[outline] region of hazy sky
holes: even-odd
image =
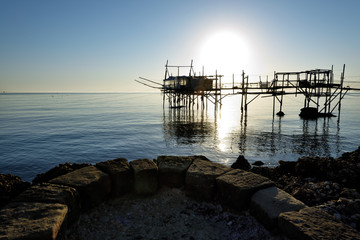
[[[126,1],[104,0],[99,1],[83,0],[42,1],[38,0],[1,0],[0,5],[0,91],[15,92],[92,92],[143,91],[149,89],[133,81],[140,76],[161,82],[164,76],[164,66],[167,60],[174,65],[188,65],[193,58],[196,72],[201,72],[204,65],[205,74],[214,74],[216,69],[228,79],[233,72],[237,78],[243,69],[250,77],[259,75],[272,77],[273,71],[297,71],[318,68],[330,69],[332,64],[337,74],[346,63],[346,80],[360,79],[360,0],[273,0],[233,0],[206,1],[202,0],[163,1],[133,0]]]

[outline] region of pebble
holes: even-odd
[[[78,222],[68,234],[68,240],[117,239],[203,239],[209,240],[222,239],[226,240],[237,239],[241,236],[241,239],[275,239],[270,233],[247,212],[239,213],[235,213],[224,211],[220,205],[204,202],[200,203],[186,197],[183,191],[168,189],[160,189],[156,195],[143,198],[134,198],[134,196],[127,196],[105,202],[87,212],[82,214]],[[100,219],[100,221],[94,221],[94,219]]]

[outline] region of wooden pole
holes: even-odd
[[[275,116],[275,94],[277,82],[277,76],[275,72],[274,73],[273,88],[273,119]]]
[[[165,106],[165,92],[164,91],[162,92],[163,96],[163,109]]]
[[[345,63],[343,66],[343,70],[341,75],[340,90],[340,96],[339,100],[338,113],[338,114],[340,118],[341,105],[341,101],[343,97],[342,93],[343,91],[344,76],[345,72]]]
[[[215,107],[217,107],[218,99],[218,82],[217,69],[215,73],[216,84],[215,99]]]
[[[193,71],[193,60],[191,60],[190,70],[189,75],[190,77],[191,75],[191,71]],[[195,75],[195,74],[194,73],[194,75]]]
[[[244,98],[244,93],[245,89],[244,91],[245,74],[243,70],[242,72],[242,84],[241,99],[241,113],[243,113],[244,107],[244,102],[243,104]]]
[[[333,83],[333,66],[332,64],[331,72],[329,78],[330,76],[330,81],[329,79],[331,86]],[[330,97],[329,98],[328,109],[328,113],[330,113],[331,109],[331,104]],[[330,87],[329,86],[328,93],[329,91],[329,96],[331,96],[331,94],[332,92]]]
[[[219,76],[219,86],[220,84],[219,89],[219,94],[220,98],[219,99],[220,107],[221,109],[222,101],[222,95],[221,97],[222,91],[221,80],[221,76]]]
[[[245,99],[245,112],[247,112],[247,97],[248,87],[249,85],[248,84],[249,76],[246,76],[246,84]]]
[[[317,101],[316,105],[317,111],[319,111],[319,107],[320,95],[320,90],[321,90],[319,86],[317,86],[320,81],[320,73],[317,74],[317,78],[316,76],[316,72],[315,74],[315,80],[314,78],[315,89],[315,94],[317,97]]]

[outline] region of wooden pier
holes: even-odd
[[[204,70],[200,75],[195,74],[192,60],[189,66],[181,66],[165,65],[165,76],[162,84],[145,78],[141,78],[135,81],[150,87],[160,89],[163,94],[163,105],[167,102],[170,108],[181,108],[185,107],[190,108],[207,108],[209,102],[215,105],[215,108],[221,107],[223,98],[233,95],[241,95],[240,109],[241,113],[246,113],[250,103],[260,96],[265,97],[271,97],[273,104],[273,116],[282,116],[286,114],[283,111],[284,95],[304,96],[304,105],[299,115],[304,118],[330,117],[334,115],[335,110],[337,107],[339,115],[341,110],[341,102],[345,95],[350,91],[360,91],[360,89],[344,86],[345,64],[343,67],[340,79],[334,80],[333,66],[331,69],[320,69],[308,70],[297,72],[275,72],[272,80],[261,81],[257,82],[249,82],[249,78],[243,70],[241,77],[241,81],[236,82],[233,74],[232,83],[222,83],[222,79],[223,75],[218,74],[216,70],[215,75],[204,75]],[[189,72],[187,75],[180,75],[180,69],[188,68]],[[177,73],[174,77],[169,69],[177,68]],[[278,112],[276,110],[278,104]]]

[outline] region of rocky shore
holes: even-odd
[[[22,192],[26,190],[31,184],[27,182],[22,181],[20,177],[9,174],[0,174],[0,208],[8,203]]]
[[[345,153],[340,158],[301,157],[296,162],[284,161],[279,161],[279,166],[273,168],[256,166],[251,167],[247,160],[241,155],[231,167],[250,171],[262,175],[274,181],[277,187],[287,192],[297,199],[309,206],[315,206],[324,210],[338,219],[347,224],[360,231],[360,147],[353,152]],[[260,162],[255,165],[261,165]]]
[[[336,159],[332,158],[304,157],[295,162],[279,161],[279,166],[274,168],[262,167],[260,162],[255,163],[258,166],[251,167],[247,160],[243,156],[239,156],[237,160],[231,167],[236,169],[240,169],[261,175],[273,181],[278,188],[285,191],[308,206],[317,208],[325,211],[339,220],[355,229],[360,230],[360,185],[358,184],[360,179],[360,147],[352,152],[343,154],[341,157]],[[30,183],[24,182],[18,177],[8,174],[0,174],[0,209],[31,185]],[[58,166],[43,174],[39,174],[33,181],[34,185],[39,183],[48,182],[57,177],[89,166],[89,164],[75,164],[65,163]],[[170,199],[183,199],[179,192],[173,191],[158,196],[167,202]],[[227,218],[225,224],[232,223]],[[189,206],[196,206],[195,202]],[[110,208],[115,204],[110,203]],[[194,195],[197,191],[192,191]],[[190,208],[186,204],[185,208]],[[132,164],[135,170],[135,164]],[[219,169],[223,168],[219,165]],[[202,169],[198,165],[197,168]],[[101,210],[99,217],[101,217]]]

